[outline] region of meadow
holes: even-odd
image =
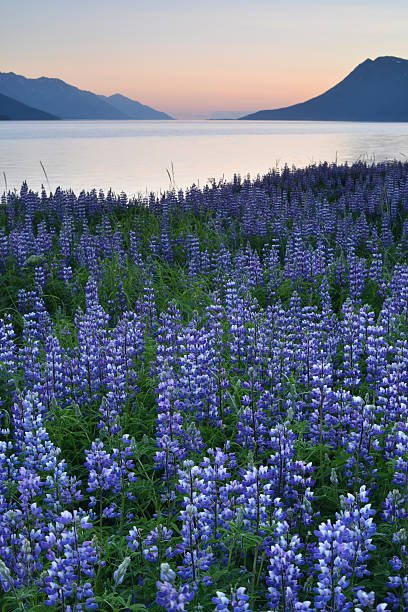
[[[236,176],[232,180],[130,200],[124,194],[62,191],[35,193],[24,183],[19,193],[3,193],[0,208],[0,607],[3,612],[50,610],[267,612],[307,611],[408,611],[408,162],[349,165],[324,164],[278,170],[253,179]]]

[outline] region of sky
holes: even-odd
[[[300,102],[323,92],[343,78],[357,65],[366,59],[386,55],[408,58],[408,2],[404,0],[342,0],[134,0],[0,0],[0,71],[17,73],[32,78],[41,76],[58,77],[80,88],[107,95],[118,92],[179,118],[197,118],[234,112],[238,114]]]

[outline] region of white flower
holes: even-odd
[[[160,577],[161,581],[166,582],[173,584],[174,581],[177,574],[173,571],[168,563],[161,563],[160,568]]]
[[[114,573],[113,578],[114,576],[114,580],[115,586],[117,586],[122,583],[128,567],[129,567],[131,559],[127,556],[122,562]]]

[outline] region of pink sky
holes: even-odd
[[[376,0],[363,0],[336,2],[329,0],[289,0],[285,2],[270,0],[119,0],[113,3],[108,0],[72,0],[68,3],[62,0],[43,0],[37,4],[29,0],[11,0],[2,7],[3,32],[0,42],[1,71],[11,71],[31,77],[56,76],[78,87],[105,94],[119,92],[178,117],[206,116],[217,111],[251,111],[282,106],[301,101],[323,92],[340,80],[364,59],[386,54],[408,58],[406,27],[408,21],[408,2],[395,0],[385,4]]]

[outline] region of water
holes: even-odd
[[[352,162],[358,160],[408,159],[408,123],[301,122],[205,121],[67,121],[45,122],[4,122],[0,123],[0,175],[5,172],[8,188],[18,188],[25,179],[31,188],[39,190],[42,184],[48,187],[40,162],[44,165],[52,191],[58,186],[72,189],[77,192],[82,189],[101,188],[105,190],[111,187],[117,192],[124,191],[130,194],[169,189],[170,182],[166,169],[170,170],[173,162],[175,187],[182,188],[195,183],[201,186],[211,179],[230,179],[234,173],[254,176],[265,173],[271,168],[286,164],[300,167],[320,161]]]

